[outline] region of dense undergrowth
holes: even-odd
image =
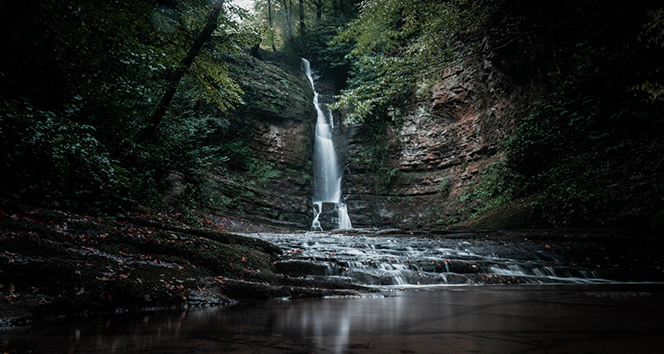
[[[182,79],[176,83],[178,89],[154,135],[146,136],[146,127],[193,41],[204,26],[211,9],[209,2],[197,0],[179,1],[174,3],[94,0],[64,3],[55,1],[12,3],[0,6],[1,32],[9,34],[1,39],[4,53],[0,62],[0,160],[2,166],[0,199],[6,211],[19,204],[60,208],[97,215],[116,215],[138,204],[159,206],[169,187],[165,178],[173,170],[185,173],[212,167],[245,166],[251,154],[247,141],[253,127],[250,115],[242,113],[244,91],[236,81],[248,69],[245,48],[253,46],[260,37],[249,28],[239,26],[232,16],[242,16],[239,10],[229,5],[224,7],[218,19],[219,30],[204,45]],[[186,211],[192,205],[184,198],[177,207]]]
[[[548,22],[539,23],[545,14],[525,8],[520,26],[533,29],[519,49],[530,56],[528,66],[542,74],[548,92],[522,120],[514,135],[505,144],[507,165],[518,181],[516,190],[510,190],[514,199],[535,195],[548,222],[555,226],[608,226],[644,229],[661,229],[661,211],[664,206],[664,190],[660,180],[664,169],[660,158],[664,133],[663,101],[659,97],[659,88],[651,83],[661,82],[661,66],[658,59],[662,54],[661,40],[663,24],[661,20],[662,9],[638,2],[623,6],[589,2],[578,7],[570,5],[566,12],[556,8],[555,16],[546,13]],[[526,43],[540,48],[525,50]],[[587,17],[575,17],[583,11]]]

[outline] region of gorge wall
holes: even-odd
[[[210,170],[201,174],[199,184],[199,201],[208,212],[286,229],[308,229],[312,218],[311,199],[313,185],[311,175],[311,158],[316,115],[312,102],[313,94],[307,77],[301,70],[299,57],[285,54],[260,51],[254,57],[248,56],[240,63],[242,76],[237,79],[245,93],[245,106],[235,113],[236,119],[243,120],[247,131],[236,133],[245,135],[249,146],[249,161],[241,166],[228,166],[222,170]]]
[[[523,113],[538,97],[540,90],[529,82],[518,82],[500,70],[501,62],[494,58],[473,58],[446,69],[427,94],[415,100],[400,113],[396,113],[391,119],[395,124],[388,125],[384,134],[388,138],[384,144],[387,154],[382,164],[382,173],[367,169],[367,153],[374,142],[362,134],[362,127],[357,126],[349,128],[348,162],[343,189],[353,225],[359,227],[395,227],[412,229],[440,227],[456,223],[473,211],[476,206],[467,196],[476,187],[484,173],[501,161],[502,142],[509,137]]]

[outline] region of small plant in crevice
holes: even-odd
[[[459,201],[465,204],[471,204],[474,211],[468,217],[475,218],[487,211],[493,208],[504,205],[512,201],[517,194],[522,177],[509,168],[505,160],[499,160],[486,168],[482,173],[480,180],[467,186],[465,195],[461,196]]]
[[[257,159],[252,159],[248,166],[249,169],[248,174],[254,177],[256,181],[253,183],[258,183],[264,187],[266,187],[266,183],[270,180],[281,176],[281,171],[276,168],[276,164],[273,162],[266,163],[262,162]]]
[[[451,187],[451,181],[450,177],[444,177],[439,183],[437,189],[436,187],[436,191],[438,194],[446,196],[450,191]]]

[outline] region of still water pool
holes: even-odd
[[[664,353],[664,284],[625,284],[595,285],[448,286],[416,291],[390,291],[381,296],[308,300],[279,300],[245,303],[219,308],[209,308],[107,316],[35,324],[27,327],[0,331],[0,341],[7,352],[58,353],[386,353]]]

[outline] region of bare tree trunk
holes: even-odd
[[[287,11],[287,19],[288,25],[289,39],[292,39],[294,35],[292,25],[293,25],[292,16],[292,11],[293,7],[292,0],[288,0],[288,4],[289,4]]]
[[[320,21],[322,17],[322,14],[323,4],[322,0],[319,0],[316,4],[316,15],[317,21]]]
[[[292,21],[292,0],[281,0],[282,3],[285,11],[285,16],[286,20],[287,30],[288,39],[291,39],[293,36]]]
[[[301,48],[300,49],[301,54],[300,54],[303,58],[305,55],[305,31],[304,10],[304,0],[299,0],[299,26],[300,44]]]
[[[269,0],[267,1],[268,5],[268,20],[271,31],[270,33],[271,35],[271,44],[273,52],[276,52],[276,50],[274,42],[274,33],[272,17],[272,9],[271,0]]]
[[[300,35],[303,36],[305,31],[304,12],[304,0],[299,0],[299,27]]]
[[[159,105],[148,122],[147,126],[140,135],[140,140],[148,140],[153,137],[157,127],[162,120],[176,92],[178,85],[185,73],[190,67],[193,61],[200,51],[204,44],[209,38],[218,25],[218,16],[225,0],[217,0],[204,28],[199,34],[190,48],[186,56],[180,62],[177,68],[172,75],[169,81],[164,94]]]

